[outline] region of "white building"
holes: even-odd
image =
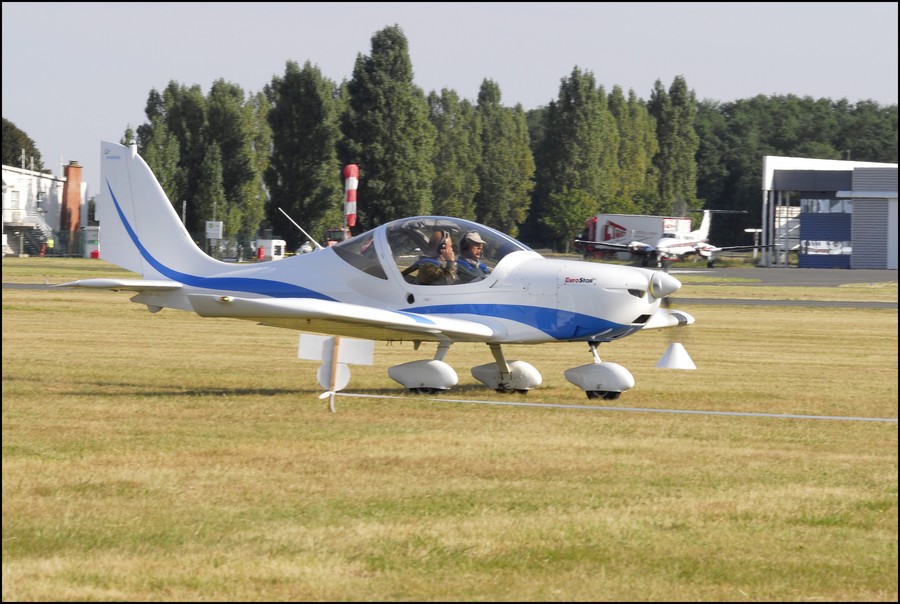
[[[87,186],[81,179],[81,166],[75,161],[64,168],[67,176],[59,177],[33,170],[6,165],[2,165],[2,203],[3,255],[38,255],[44,252],[51,252],[45,247],[53,240],[53,254],[79,255],[83,246],[82,235],[88,219],[86,204]],[[71,173],[77,186],[73,192],[67,185]]]

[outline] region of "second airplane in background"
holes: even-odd
[[[685,233],[674,232],[664,233],[654,242],[635,240],[628,240],[624,237],[616,240],[598,241],[589,241],[576,238],[576,244],[584,244],[599,248],[630,253],[641,259],[642,266],[661,266],[667,269],[673,262],[683,260],[695,255],[705,258],[709,269],[713,267],[716,253],[723,251],[732,251],[757,249],[764,246],[754,245],[719,247],[709,243],[708,237],[712,213],[718,210],[703,210],[703,218],[698,229]]]

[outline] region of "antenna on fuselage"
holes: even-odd
[[[316,249],[325,249],[314,239],[287,214],[282,208],[278,207],[278,210],[284,214],[287,219],[295,226],[315,245]]]

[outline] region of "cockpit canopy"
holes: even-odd
[[[463,219],[437,216],[422,216],[396,220],[336,244],[332,249],[345,261],[372,276],[385,279],[396,270],[402,273],[426,253],[428,242],[435,231],[447,231],[450,235],[455,254],[460,255],[459,245],[466,233],[475,230],[485,242],[481,261],[492,269],[508,254],[515,251],[531,251],[531,249],[513,238],[487,226]],[[392,266],[383,266],[380,257]]]

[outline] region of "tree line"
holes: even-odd
[[[200,87],[171,82],[162,92],[151,89],[145,111],[147,122],[124,132],[123,142],[134,140],[188,227],[200,241],[206,220],[223,220],[225,237],[237,242],[256,239],[261,229],[273,232],[294,249],[306,239],[278,209],[282,209],[314,236],[342,223],[343,166],[352,162],[360,167],[357,233],[400,217],[423,214],[451,215],[481,222],[517,237],[532,246],[566,250],[588,217],[599,212],[681,216],[702,208],[748,210],[748,214],[726,215],[714,225],[713,239],[720,244],[746,244],[743,228],[759,226],[763,155],[897,162],[897,104],[884,107],[870,100],[856,103],[792,96],[762,96],[731,102],[699,101],[681,75],[666,88],[658,79],[646,101],[616,85],[608,93],[591,72],[576,67],[561,81],[557,97],[546,105],[529,111],[504,105],[498,83],[485,78],[473,103],[447,88],[426,94],[414,84],[406,37],[396,24],[373,34],[370,55],[358,54],[350,80],[338,83],[326,78],[316,66],[288,61],[283,75],[277,76],[258,93],[247,94],[237,85],[217,79],[205,96]],[[7,163],[7,123],[4,118],[3,162]]]

